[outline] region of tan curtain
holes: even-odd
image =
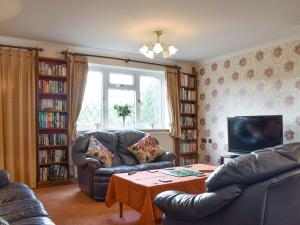
[[[27,184],[32,188],[36,187],[36,136],[35,103],[35,80],[37,57],[37,53],[34,51],[10,50],[6,49],[0,49],[0,167],[1,169],[5,168],[10,172],[11,180],[23,182]]]
[[[180,118],[180,114],[179,93],[179,72],[181,72],[177,69],[169,68],[167,68],[166,79],[167,93],[167,97],[169,105],[169,115],[170,119],[171,135],[172,136],[176,138],[180,138],[181,137]]]
[[[81,108],[85,89],[88,71],[88,62],[87,57],[83,56],[77,56],[69,55],[68,58],[69,67],[70,71],[69,94],[69,109],[70,113],[69,120],[69,128],[70,136],[72,140],[76,137],[76,122],[80,113]]]

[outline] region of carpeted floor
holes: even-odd
[[[132,210],[127,207],[124,208],[124,214],[123,218],[119,218],[119,211],[118,204],[116,204],[111,208],[107,208],[103,202],[97,202],[90,198],[86,195],[80,191],[77,184],[73,184],[71,185],[60,186],[54,187],[40,188],[34,190],[39,200],[43,203],[51,218],[57,225],[126,225],[137,225],[137,222],[139,215],[138,213]]]

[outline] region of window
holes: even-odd
[[[96,65],[90,65],[82,108],[77,123],[77,130],[82,131],[101,129],[119,129],[123,127],[123,120],[118,116],[117,112],[114,108],[115,105],[128,105],[132,112],[125,120],[126,128],[147,129],[166,129],[166,108],[164,76],[164,71],[155,71],[135,69],[127,69]]]

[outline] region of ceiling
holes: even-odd
[[[0,0],[0,35],[17,37],[43,41],[81,46],[128,53],[138,53],[138,49],[145,43],[154,40],[153,30],[163,30],[162,41],[167,44],[174,44],[179,50],[173,58],[177,60],[198,61],[210,58],[243,48],[247,48],[258,44],[299,34],[300,30],[300,0],[294,0],[156,0],[30,0]]]

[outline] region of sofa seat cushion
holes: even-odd
[[[35,196],[32,190],[26,185],[22,183],[11,183],[0,189],[0,204],[2,204],[14,201],[31,198],[35,198]]]
[[[165,151],[156,141],[152,135],[148,134],[145,135],[145,136],[132,145],[128,147],[128,150],[135,155],[136,158],[138,159],[139,163],[149,163],[155,161],[157,158],[165,153]]]
[[[21,220],[26,218],[35,217],[47,217],[48,215],[43,206],[37,199],[28,198],[30,199],[25,199],[11,202],[3,204],[0,205],[0,217],[2,217],[7,221],[10,223]]]
[[[139,171],[152,170],[165,168],[169,167],[173,167],[174,166],[172,162],[168,161],[163,161],[165,162],[157,162],[147,163],[135,165],[133,166]]]
[[[28,218],[20,220],[17,221],[10,224],[11,225],[55,225],[52,220],[47,217],[31,217],[33,218]]]
[[[138,169],[133,166],[121,165],[119,166],[107,168],[102,168],[104,167],[99,168],[94,171],[94,176],[110,176],[114,174],[121,173],[127,173],[131,171],[138,171],[136,170]]]

